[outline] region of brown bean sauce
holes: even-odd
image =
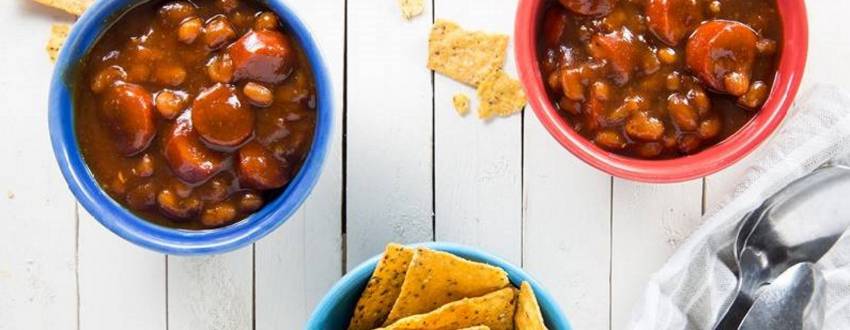
[[[781,22],[774,0],[550,0],[543,13],[539,44],[539,57],[543,76],[551,99],[561,114],[577,132],[602,148],[621,155],[645,159],[670,159],[698,153],[731,136],[747,123],[762,107],[772,86],[782,45]]]
[[[82,63],[75,81],[75,130],[82,155],[98,183],[115,200],[142,218],[163,226],[188,229],[214,228],[231,224],[245,218],[279,195],[300,168],[311,146],[316,122],[316,101],[314,79],[306,56],[275,15],[258,2],[247,0],[193,0],[189,1],[150,1],[131,9],[102,35]]]

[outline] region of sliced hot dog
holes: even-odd
[[[543,24],[543,35],[546,47],[553,48],[557,47],[560,40],[564,33],[568,19],[566,10],[558,6],[552,6],[545,13]]]
[[[155,119],[152,96],[144,87],[138,85],[126,83],[118,83],[108,88],[101,100],[102,104],[99,108],[99,114],[102,119],[102,124],[107,126],[113,137],[119,152],[126,156],[132,156],[146,149],[156,134]]]
[[[608,34],[597,34],[592,37],[589,50],[591,55],[599,59],[603,59],[607,61],[611,69],[616,73],[615,82],[622,84],[628,82],[632,74],[638,66],[638,61],[647,49],[646,45],[639,41],[626,27],[622,29]]]
[[[219,83],[202,91],[194,100],[192,110],[192,119],[193,127],[204,140],[212,144],[227,147],[237,146],[249,138],[253,133],[255,118],[254,112],[248,104],[242,101],[241,97],[237,94],[237,89],[232,86]]]
[[[260,190],[265,190],[283,187],[289,180],[289,169],[287,163],[276,158],[274,154],[257,142],[251,142],[240,149],[238,153],[238,158],[237,171],[241,184],[248,187]]]
[[[661,40],[671,46],[675,46],[703,21],[704,17],[702,8],[697,0],[649,0],[646,7],[646,15],[648,19],[648,25],[651,31]]]
[[[708,85],[717,91],[739,96],[747,92],[757,51],[758,34],[748,26],[739,22],[723,20],[713,20],[700,25],[689,38],[686,49],[686,62],[689,68]]]
[[[233,62],[234,70],[234,79],[239,80],[249,80],[275,84],[279,83],[286,79],[292,71],[294,63],[292,46],[287,36],[275,30],[250,31],[233,43],[227,50]]]
[[[589,16],[604,16],[611,12],[617,0],[558,0],[565,7],[578,14]]]
[[[166,138],[164,148],[165,157],[170,168],[180,179],[189,183],[197,183],[205,181],[223,169],[227,163],[228,158],[225,154],[212,150],[205,146],[193,129],[191,121],[187,111],[177,119],[174,127]]]

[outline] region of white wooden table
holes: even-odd
[[[649,185],[620,180],[588,167],[556,144],[531,112],[487,124],[456,115],[449,101],[456,91],[475,92],[425,69],[427,34],[433,18],[458,20],[464,27],[512,34],[516,0],[432,0],[424,15],[410,22],[400,19],[395,0],[287,0],[311,27],[322,48],[334,82],[337,108],[336,137],[321,181],[299,213],[271,235],[250,247],[225,255],[200,258],[169,257],[140,249],[111,234],[75,203],[58,170],[49,143],[46,114],[48,84],[52,67],[43,49],[51,22],[73,20],[70,16],[21,0],[0,1],[0,100],[0,132],[4,137],[0,150],[0,329],[300,329],[317,301],[344,272],[380,251],[387,242],[452,241],[479,247],[523,266],[556,296],[577,329],[623,329],[647,279],[700,222],[701,213],[722,201],[746,170],[749,159],[712,177],[674,185]],[[813,0],[809,2],[811,33],[810,60],[803,91],[817,81],[850,85],[850,39],[841,31],[850,2],[839,0]],[[512,57],[507,66],[515,73]]]

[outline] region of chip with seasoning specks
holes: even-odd
[[[429,38],[429,47],[428,68],[458,81],[476,87],[488,74],[501,68],[505,60],[508,43],[508,36],[504,35],[465,31],[455,23],[442,19],[436,21],[432,28]]]
[[[51,28],[50,37],[46,46],[46,50],[51,61],[55,63],[58,57],[58,55],[68,36],[70,29],[70,25],[66,24],[53,24]]]
[[[464,299],[447,304],[429,313],[411,316],[401,319],[384,329],[389,330],[417,330],[421,329],[438,330],[451,330],[478,325],[486,326],[472,329],[510,330],[514,328],[512,317],[515,311],[516,299],[516,290],[512,288],[505,288],[480,297]]]
[[[60,9],[67,12],[72,14],[78,16],[82,15],[85,10],[93,4],[95,0],[33,0],[38,3],[55,8]]]
[[[398,0],[399,5],[401,9],[403,17],[409,20],[417,16],[421,15],[424,10],[424,0]]]
[[[487,326],[483,325],[480,325],[478,326],[469,327],[465,328],[459,330],[489,330],[491,329]]]
[[[470,100],[468,96],[462,93],[458,93],[452,98],[454,108],[459,115],[464,116],[468,113],[470,108],[470,103],[469,105]]]
[[[517,310],[514,319],[517,329],[518,330],[547,330],[535,295],[531,285],[527,282],[523,282],[520,287]]]
[[[401,289],[408,266],[414,254],[414,249],[391,243],[386,248],[383,256],[380,260],[367,285],[359,299],[349,326],[348,330],[360,330],[373,329],[381,326],[386,319]]]
[[[408,316],[430,312],[447,303],[465,298],[480,296],[506,287],[510,284],[506,272],[497,267],[481,263],[469,261],[448,253],[435,251],[423,248],[417,248],[409,267],[398,297],[384,325],[388,325],[398,320]],[[482,323],[474,323],[469,326],[477,325]]]
[[[477,92],[479,103],[479,107],[478,114],[481,119],[490,119],[496,116],[506,117],[521,111],[528,101],[519,81],[510,77],[503,70],[497,70],[486,76],[478,87]]]

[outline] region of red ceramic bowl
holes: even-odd
[[[783,34],[784,40],[778,70],[770,96],[756,116],[736,133],[725,140],[697,154],[669,160],[644,160],[622,156],[601,149],[573,130],[569,123],[560,115],[547,94],[539,66],[537,49],[538,33],[544,6],[548,0],[520,0],[515,25],[515,49],[520,78],[536,115],[551,134],[568,150],[591,166],[618,177],[642,182],[665,183],[681,182],[710,175],[732,165],[753,151],[775,131],[785,117],[800,85],[806,61],[808,46],[808,26],[806,10],[803,0],[777,0],[779,11],[783,21]]]

